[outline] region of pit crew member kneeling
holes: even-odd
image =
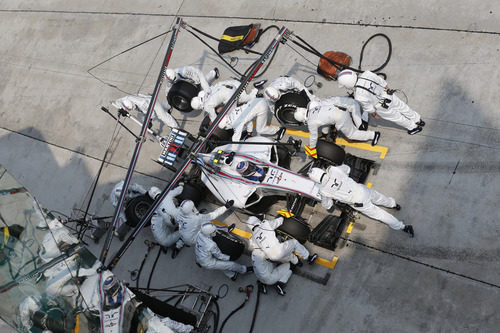
[[[259,287],[265,295],[267,291],[266,285],[274,285],[279,295],[283,296],[286,294],[285,290],[285,286],[292,274],[292,270],[290,268],[290,263],[286,263],[276,264],[267,259],[266,254],[260,249],[254,249],[251,255],[254,273],[260,283]]]
[[[155,241],[160,244],[160,245],[165,253],[169,247],[173,250],[171,256],[174,260],[180,250],[174,246],[180,239],[180,233],[177,229],[177,225],[173,216],[179,215],[179,208],[177,208],[175,203],[176,201],[175,197],[181,194],[183,190],[183,186],[178,186],[169,192],[159,206],[151,218],[151,228]],[[156,187],[152,187],[149,191],[151,197],[156,200],[157,196],[161,194],[161,190]]]
[[[283,223],[284,219],[280,217],[273,220],[259,220],[256,216],[252,216],[246,221],[252,232],[252,235],[250,239],[250,244],[251,248],[260,248],[265,254],[268,259],[281,262],[289,262],[294,265],[301,266],[302,264],[295,252],[302,258],[307,258],[309,264],[313,264],[318,256],[317,254],[309,255],[309,251],[295,239],[289,239],[284,242],[280,242],[276,236],[275,230]]]
[[[362,184],[356,182],[349,177],[350,167],[345,164],[340,166],[332,166],[328,167],[327,172],[319,168],[312,168],[309,173],[309,177],[314,181],[321,184],[320,193],[322,200],[322,206],[326,209],[332,208],[334,204],[334,200],[347,204],[358,211],[373,219],[378,220],[386,224],[393,229],[398,230],[402,230],[410,235],[410,237],[415,237],[412,225],[406,225],[395,217],[379,207],[379,205],[400,210],[400,205],[395,202],[395,199],[386,196]]]
[[[308,154],[309,151],[315,152],[318,138],[318,132],[321,128],[322,131],[326,129],[327,134],[330,126],[334,125],[349,139],[353,140],[366,141],[371,140],[371,145],[377,145],[380,136],[380,132],[359,130],[354,124],[349,112],[340,109],[332,103],[322,103],[313,101],[309,103],[307,108],[297,108],[294,114],[294,118],[299,122],[307,124],[310,135],[309,146],[306,146],[306,153],[314,158],[314,154]]]
[[[230,261],[230,256],[222,253],[212,238],[216,235],[216,226],[210,222],[202,224],[200,231],[197,236],[195,250],[196,262],[202,267],[208,269],[223,270],[225,275],[235,281],[239,273],[253,272],[253,267],[246,267],[233,261]]]
[[[202,225],[205,223],[215,219],[226,212],[230,208],[234,205],[234,200],[227,201],[226,204],[209,213],[201,214],[196,208],[193,201],[189,200],[184,200],[180,205],[177,213],[174,218],[179,227],[179,233],[181,238],[176,242],[176,248],[179,250],[185,245],[191,246],[196,244],[196,239]]]

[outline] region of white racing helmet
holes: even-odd
[[[357,81],[357,75],[354,71],[347,69],[340,72],[337,79],[338,81],[339,88],[345,87],[345,88],[349,89],[353,89]]]
[[[110,296],[114,296],[115,295],[120,291],[121,287],[117,279],[112,275],[106,278],[103,284],[103,289],[106,294]]]
[[[280,97],[280,93],[277,88],[271,87],[269,87],[265,89],[265,95],[267,99],[273,102],[276,102]]]
[[[323,169],[317,168],[312,168],[308,173],[309,178],[315,182],[317,183],[321,183],[322,180],[326,173]]]
[[[134,107],[134,103],[129,100],[128,97],[128,96],[121,98],[112,103],[112,105],[118,109],[123,109],[127,111],[131,111]]]
[[[158,195],[161,194],[161,190],[158,188],[154,186],[148,190],[148,194],[151,199],[155,200]]]
[[[307,111],[309,111],[305,108],[299,107],[297,107],[295,112],[294,113],[294,117],[298,122],[305,123],[307,119]]]
[[[201,97],[197,96],[193,98],[192,97],[191,104],[191,108],[194,110],[201,110],[203,106],[203,101]]]
[[[209,222],[205,223],[201,226],[201,232],[206,236],[214,236],[216,232],[216,227],[213,223]]]
[[[171,69],[167,69],[165,72],[165,75],[168,82],[173,83],[175,80],[177,75],[176,74],[175,70]]]
[[[189,200],[185,200],[181,203],[180,207],[181,213],[184,215],[189,215],[194,213],[195,211],[195,206],[193,201]]]

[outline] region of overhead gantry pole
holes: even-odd
[[[145,141],[146,136],[155,105],[157,101],[161,86],[165,76],[165,71],[168,66],[177,38],[178,33],[183,22],[183,20],[178,16],[175,25],[172,31],[172,35],[170,41],[154,90],[142,127],[140,134],[136,141],[137,141],[134,153],[130,163],[118,203],[113,216],[112,225],[107,234],[99,259],[104,266],[113,236],[113,232],[116,228],[120,213],[123,207],[124,202],[133,173],[135,169],[142,146]]]

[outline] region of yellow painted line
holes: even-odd
[[[333,270],[335,267],[338,261],[338,257],[334,256],[334,258],[330,261],[327,260],[319,257],[319,258],[316,259],[315,263],[316,263],[325,267]]]
[[[233,233],[244,238],[249,239],[252,235],[251,233],[237,228],[234,228],[232,232]],[[221,226],[225,226],[227,227],[228,225],[222,222],[216,221],[217,220],[212,220],[213,223]]]
[[[354,226],[354,222],[350,222],[350,223],[346,231],[346,233],[350,234],[351,233]]]
[[[390,148],[383,146],[373,146],[370,144],[359,142],[352,142],[348,140],[340,138],[336,138],[335,143],[341,145],[347,146],[364,150],[372,151],[380,153],[379,158],[384,160],[389,149]],[[310,133],[303,131],[291,129],[287,129],[286,134],[298,136],[308,138]],[[269,125],[277,127],[279,126],[273,125]]]
[[[75,333],[79,333],[80,329],[80,314],[77,314],[76,317],[75,327],[72,332]]]
[[[335,143],[341,145],[348,146],[360,149],[377,152],[380,153],[379,158],[384,160],[389,149],[388,147],[382,146],[373,146],[370,144],[359,142],[352,142],[345,139],[340,138],[336,138]]]
[[[286,130],[286,134],[299,136],[307,138],[309,137],[309,133],[307,132],[302,131],[298,130],[288,129]]]
[[[325,267],[332,269],[334,268],[338,260],[338,259],[339,258],[335,257],[331,260],[327,260],[320,257],[318,257],[314,262]],[[232,232],[233,233],[244,238],[249,239],[252,235],[251,233],[237,228],[234,228]],[[212,220],[213,223],[221,226],[225,226],[227,227],[228,225],[222,222],[214,220]]]

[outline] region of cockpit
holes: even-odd
[[[211,160],[213,166],[217,169],[224,168],[224,166],[228,167],[233,170],[246,179],[253,181],[260,182],[264,180],[266,174],[267,168],[260,166],[253,162],[243,158],[236,156],[235,152],[228,153],[220,150],[213,154]]]
[[[250,180],[255,181],[261,182],[264,179],[265,175],[265,170],[261,168],[252,162],[248,161],[239,161],[236,167],[237,172],[245,178]]]

